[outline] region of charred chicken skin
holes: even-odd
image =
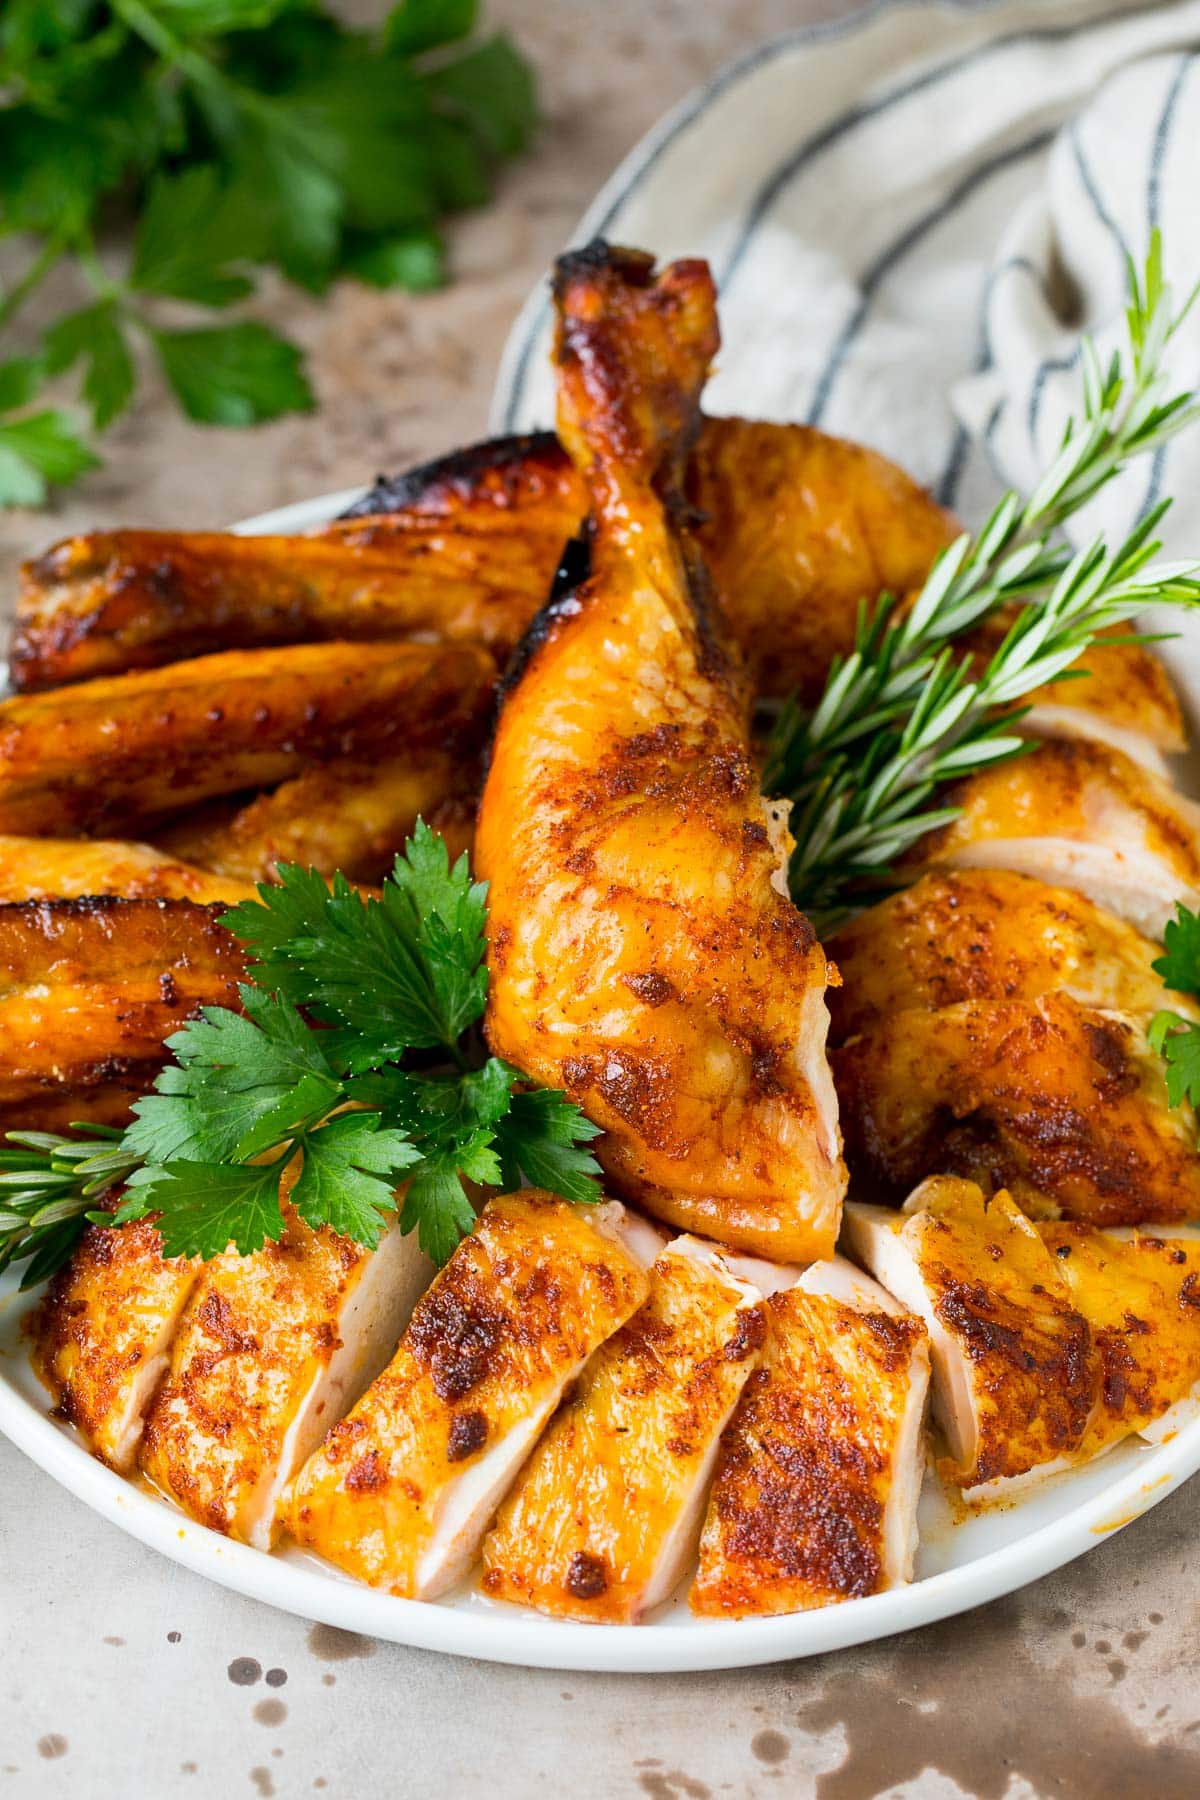
[[[809,924],[787,899],[781,870],[786,834],[756,785],[740,691],[696,548],[684,529],[673,483],[717,336],[712,285],[705,265],[681,262],[655,278],[648,257],[600,248],[562,260],[558,274],[560,428],[590,486],[594,524],[591,579],[543,616],[502,708],[475,838],[478,873],[489,882],[490,1045],[543,1083],[564,1087],[605,1130],[597,1150],[617,1189],[674,1225],[780,1260],[807,1260],[832,1251],[844,1184],[833,1091],[824,1054],[826,962]]]

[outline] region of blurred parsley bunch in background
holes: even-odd
[[[256,268],[272,266],[313,295],[344,274],[383,288],[428,289],[446,276],[439,219],[490,199],[496,166],[525,147],[534,125],[535,97],[531,70],[505,35],[476,36],[478,0],[400,0],[373,30],[350,29],[312,0],[5,0],[0,5],[0,232],[20,245],[0,295],[0,339],[55,265],[72,258],[87,301],[50,324],[32,353],[0,360],[0,504],[41,505],[50,485],[70,482],[98,465],[84,417],[37,405],[39,391],[50,378],[75,370],[93,433],[100,433],[130,404],[138,378],[132,343],[147,341],[183,411],[198,422],[242,426],[313,406],[298,347],[259,321],[179,321],[178,301],[215,313],[254,292]],[[119,272],[96,246],[124,241]]]

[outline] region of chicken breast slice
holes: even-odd
[[[841,1257],[813,1265],[793,1287],[776,1292],[768,1303],[770,1329],[760,1368],[752,1375],[723,1438],[689,1604],[698,1615],[729,1618],[796,1612],[872,1593],[910,1581],[917,1545],[917,1511],[926,1456],[924,1422],[930,1370],[929,1335],[922,1321]]]
[[[1161,1059],[1147,1042],[1145,1020],[1081,1006],[1063,991],[1034,1000],[969,1001],[926,1012],[911,1009],[893,1013],[832,1052],[849,1164],[862,1193],[898,1199],[929,1174],[957,1174],[1010,1190],[1025,1209],[1041,1216],[1061,1215],[1098,1226],[1200,1217],[1200,1159],[1193,1108],[1168,1106]]]
[[[592,577],[548,609],[532,631],[503,705],[476,833],[477,872],[489,882],[489,1043],[543,1083],[564,1088],[605,1131],[596,1148],[616,1190],[677,1229],[700,1232],[733,1249],[790,1262],[832,1253],[845,1179],[827,1057],[826,960],[810,926],[785,895],[786,829],[758,789],[743,698],[699,554],[674,495],[717,332],[711,276],[701,263],[679,263],[654,276],[649,258],[599,245],[561,261],[557,278],[561,429],[592,496]]]
[[[1075,1304],[1089,1323],[1101,1370],[1100,1399],[1081,1450],[1092,1455],[1133,1431],[1154,1437],[1162,1435],[1152,1430],[1171,1406],[1188,1395],[1200,1377],[1200,1241],[1170,1235],[1170,1227],[1140,1229],[1126,1237],[1056,1221],[1036,1226],[1040,1237],[1051,1252]]]
[[[1162,949],[1080,893],[1003,869],[936,870],[859,915],[835,934],[829,945],[842,977],[842,987],[830,991],[831,1041],[839,1044],[908,1009],[934,1010],[968,1002],[1034,1001],[1060,991],[1084,1007],[1128,1014],[1146,1020],[1166,1005],[1200,1020],[1200,1007],[1183,996],[1169,995],[1152,965]]]
[[[1194,909],[1200,900],[1200,807],[1117,749],[1085,741],[1044,742],[1032,753],[976,774],[946,790],[946,802],[961,809],[960,817],[921,839],[908,863],[911,869],[930,866],[1006,868],[1081,891],[1150,937],[1158,939],[1180,900]]]
[[[232,1250],[205,1266],[174,1344],[169,1372],[148,1418],[140,1463],[147,1477],[200,1523],[266,1550],[279,1532],[280,1495],[323,1437],[387,1363],[413,1307],[435,1272],[415,1242],[393,1223],[372,1252],[326,1228],[314,1232],[292,1212],[281,1240],[245,1257]]]
[[[88,1225],[69,1263],[53,1278],[29,1324],[35,1369],[53,1395],[58,1413],[80,1431],[94,1454],[119,1472],[128,1474],[135,1464],[146,1415],[167,1372],[175,1333],[203,1266],[197,1260],[163,1259],[159,1232],[150,1221],[141,1221],[122,1227]]]
[[[760,1291],[733,1275],[717,1249],[686,1236],[669,1243],[652,1268],[649,1297],[639,1312],[596,1354],[529,1461],[484,1545],[483,1592],[556,1616],[591,1621],[635,1623],[672,1594],[694,1557],[720,1436],[755,1365],[767,1331]]]
[[[1055,1259],[1031,1224],[1003,1191],[988,1201],[974,1183],[938,1176],[921,1184],[901,1214],[855,1202],[846,1207],[842,1241],[846,1251],[924,1322],[929,1330],[933,1377],[933,1411],[949,1449],[938,1468],[971,1499],[986,1498],[1017,1478],[1046,1474],[1079,1456],[1099,1397],[1100,1373],[1089,1330]]]
[[[620,1208],[575,1207],[535,1189],[492,1200],[420,1302],[391,1362],[303,1468],[295,1485],[289,1520],[295,1539],[355,1576],[402,1596],[433,1599],[467,1574],[494,1514],[569,1383],[580,1373],[589,1357],[644,1302],[649,1286],[648,1274],[619,1242]]]
[[[0,835],[0,902],[14,902],[113,895],[129,899],[168,899],[231,905],[255,897],[255,887],[248,882],[216,875],[146,844],[125,841],[42,838]]]

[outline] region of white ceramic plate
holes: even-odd
[[[917,1579],[912,1586],[808,1613],[773,1619],[726,1622],[694,1621],[682,1599],[639,1628],[554,1622],[471,1593],[437,1604],[406,1601],[373,1591],[299,1550],[270,1555],[239,1545],[187,1519],[154,1492],[134,1486],[91,1457],[73,1431],[50,1417],[49,1398],[31,1369],[20,1329],[32,1297],[18,1295],[13,1275],[0,1279],[0,1430],[56,1480],[111,1522],[161,1553],[227,1587],[301,1616],[389,1640],[466,1656],[539,1667],[646,1672],[712,1669],[787,1660],[884,1637],[974,1607],[1054,1570],[1135,1519],[1200,1468],[1200,1415],[1190,1420],[1165,1444],[1152,1448],[1133,1439],[1082,1470],[1044,1482],[1019,1503],[956,1522],[937,1481],[928,1477],[922,1502]],[[244,531],[300,531],[319,525],[345,508],[361,489],[266,514],[237,528]]]

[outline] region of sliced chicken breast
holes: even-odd
[[[961,817],[923,838],[910,859],[910,869],[928,866],[1005,868],[1079,890],[1150,937],[1159,939],[1179,900],[1194,908],[1200,901],[1200,807],[1120,751],[1091,741],[1044,742],[1033,753],[974,775],[946,791],[946,802],[961,809]]]
[[[53,1396],[58,1413],[79,1430],[95,1455],[123,1474],[134,1468],[146,1416],[169,1366],[171,1348],[181,1317],[203,1267],[198,1261],[162,1258],[160,1234],[150,1221],[119,1227],[88,1225],[69,1263],[52,1280],[29,1324],[35,1367]]]
[[[483,1592],[562,1618],[634,1624],[670,1596],[693,1560],[720,1436],[755,1365],[766,1334],[766,1321],[760,1291],[733,1275],[716,1248],[684,1236],[669,1243],[651,1269],[649,1297],[643,1307],[594,1357],[532,1456],[484,1544]]]
[[[419,1304],[391,1362],[301,1471],[294,1488],[289,1524],[297,1540],[360,1579],[407,1597],[434,1598],[465,1576],[498,1506],[565,1390],[597,1348],[643,1303],[650,1285],[646,1272],[621,1244],[616,1227],[620,1209],[576,1207],[534,1189],[491,1201]]]
[[[988,1201],[973,1183],[937,1176],[917,1188],[903,1214],[854,1202],[846,1207],[842,1241],[847,1253],[864,1265],[887,1290],[925,1321],[930,1337],[933,1373],[933,1410],[950,1452],[938,1466],[970,1498],[980,1498],[1000,1484],[1064,1466],[1080,1454],[1099,1394],[1099,1367],[1087,1322],[1077,1308],[1057,1261],[1031,1224],[1003,1191]]]
[[[388,1361],[415,1303],[435,1272],[415,1241],[392,1224],[373,1253],[328,1229],[313,1231],[293,1213],[279,1241],[245,1257],[232,1250],[205,1266],[173,1346],[169,1372],[147,1420],[141,1463],[147,1477],[198,1521],[265,1550],[278,1534],[279,1497],[297,1470]]]
[[[1101,1371],[1100,1401],[1083,1444],[1084,1454],[1092,1454],[1134,1431],[1142,1432],[1156,1422],[1200,1380],[1200,1241],[1170,1236],[1170,1227],[1143,1229],[1125,1238],[1068,1223],[1038,1224],[1039,1235],[1052,1254],[1076,1306],[1089,1323]]]
[[[796,1285],[775,1294],[769,1302],[770,1329],[760,1368],[752,1375],[723,1438],[689,1604],[698,1615],[729,1618],[800,1611],[883,1590],[911,1580],[917,1541],[917,1510],[924,1468],[924,1422],[930,1365],[928,1332],[920,1320],[843,1258],[812,1265]]]
[[[1098,1226],[1200,1217],[1200,1160],[1193,1109],[1168,1106],[1161,1058],[1148,1046],[1144,1020],[1082,1007],[1063,991],[1034,1001],[968,1001],[929,1012],[910,1010],[893,1013],[831,1053],[838,1089],[848,1164],[862,1192],[896,1200],[927,1175],[950,1172],[1011,1189],[1022,1206],[1041,1216],[1063,1215]]]
[[[938,870],[859,915],[829,940],[843,983],[830,993],[831,1041],[841,1043],[908,1009],[934,1010],[967,1002],[1033,1001],[1060,991],[1087,1008],[1129,1014],[1145,1021],[1167,1005],[1200,1019],[1200,1006],[1168,991],[1152,966],[1162,948],[1077,892],[1003,869]]]

